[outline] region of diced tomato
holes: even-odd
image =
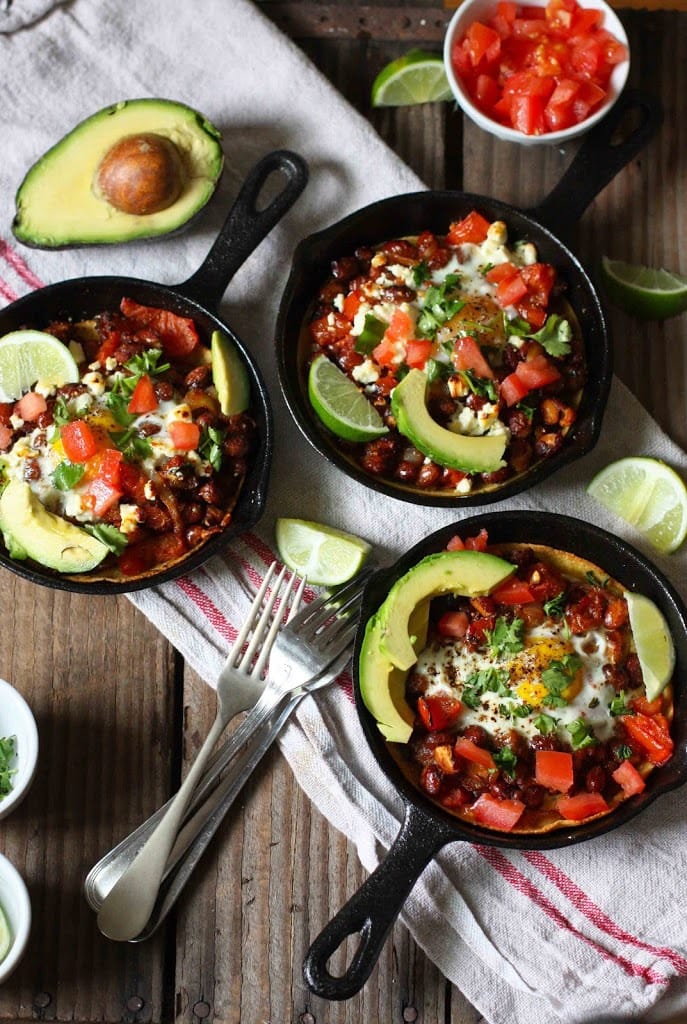
[[[477,76],[474,89],[474,98],[479,106],[484,110],[489,111],[496,104],[500,97],[501,93],[496,78],[489,74],[482,73]]]
[[[112,486],[104,479],[96,478],[89,481],[82,490],[81,499],[83,505],[97,516],[101,517],[121,499],[123,491]]]
[[[360,307],[362,300],[362,294],[357,290],[350,293],[345,297],[343,305],[343,313],[346,318],[353,321]]]
[[[10,418],[14,414],[15,402],[10,402],[8,403],[0,403],[0,424],[7,426],[11,426]]]
[[[10,447],[13,437],[13,432],[12,428],[0,423],[0,450],[5,450]]]
[[[127,407],[128,412],[132,414],[139,415],[155,410],[159,405],[152,380],[147,374],[143,374],[139,379],[135,386]]]
[[[193,320],[159,308],[142,305],[128,298],[122,298],[120,308],[123,315],[134,322],[139,327],[150,327],[157,333],[164,350],[172,358],[182,359],[190,354],[199,345],[199,337]]]
[[[485,240],[491,223],[474,209],[464,218],[460,221],[451,223],[447,237],[450,244],[455,245],[466,243],[479,244]]]
[[[124,461],[120,464],[119,484],[125,495],[133,500],[136,505],[143,505],[146,500],[145,488],[147,479],[140,469],[132,463]]]
[[[528,293],[528,288],[520,272],[512,276],[502,279],[498,285],[496,291],[496,301],[503,309],[514,305]]]
[[[396,367],[399,361],[396,344],[390,339],[385,336],[379,344],[372,350],[372,357],[375,362],[384,367]]]
[[[97,435],[86,421],[79,419],[64,424],[60,429],[60,437],[66,457],[72,462],[83,463],[96,454],[100,447]]]
[[[517,373],[513,373],[504,378],[500,385],[499,392],[501,400],[509,407],[516,404],[524,398],[529,393],[529,389]]]
[[[499,16],[510,22],[514,21],[517,15],[517,3],[512,0],[498,0],[497,7],[497,12]]]
[[[547,28],[547,23],[545,19],[540,17],[519,17],[514,20],[513,25],[513,35],[518,38],[524,38],[538,40],[546,36]]]
[[[510,109],[512,125],[517,130],[526,135],[540,135],[546,133],[545,107],[547,102],[542,96],[532,95],[516,95],[512,97]]]
[[[544,387],[560,379],[560,373],[550,360],[544,355],[538,355],[531,359],[526,359],[519,362],[516,367],[515,374],[527,388],[531,390]]]
[[[525,804],[519,800],[498,799],[489,793],[482,793],[472,807],[472,812],[475,820],[479,823],[491,828],[507,831],[512,830],[519,820],[525,809]]]
[[[486,529],[482,528],[478,534],[465,538],[464,544],[466,550],[477,551],[485,551],[488,543],[488,534]]]
[[[519,272],[518,268],[511,263],[507,261],[496,265],[488,270],[485,276],[490,283],[498,284],[504,280],[508,280],[516,276]]]
[[[478,378],[494,379],[494,372],[482,352],[476,340],[469,336],[456,338],[453,349],[453,362],[457,370],[470,371],[474,372]]]
[[[169,423],[168,428],[172,443],[177,450],[193,450],[197,449],[200,439],[200,428],[198,424],[191,421],[177,420]]]
[[[43,413],[47,410],[47,403],[45,397],[34,391],[26,393],[16,404],[15,409],[16,414],[22,418],[25,422],[35,422],[39,417]]]
[[[544,308],[548,305],[550,294],[556,279],[555,268],[550,264],[539,262],[523,267],[520,273],[526,285],[531,299],[538,305]]]
[[[600,27],[603,20],[603,12],[599,9],[578,7],[573,13],[570,31],[570,36],[580,36],[589,33],[594,29]]]
[[[624,760],[612,774],[613,779],[621,786],[625,795],[629,797],[643,791],[646,784],[644,779],[630,760]]]
[[[547,316],[546,311],[534,303],[528,295],[525,299],[515,304],[515,308],[518,315],[528,321],[531,328],[538,330],[545,323]]]
[[[490,595],[498,604],[513,605],[521,605],[531,603],[536,600],[535,596],[532,590],[526,582],[515,577],[511,577],[497,587]]]
[[[465,636],[469,622],[467,612],[463,611],[451,611],[443,614],[439,619],[437,623],[437,630],[440,636],[458,638]]]
[[[556,805],[559,812],[564,819],[575,821],[580,821],[609,810],[607,802],[599,792],[589,792],[585,791],[571,796],[563,796],[558,798]]]
[[[454,744],[454,753],[468,761],[489,769],[494,769],[496,765],[491,752],[479,746],[470,739],[461,736],[457,738]]]
[[[650,762],[656,765],[662,765],[671,757],[674,747],[673,741],[670,736],[667,721],[663,715],[650,716],[640,713],[623,717],[621,719],[631,740],[640,747],[642,752]]]
[[[557,792],[566,793],[572,788],[574,780],[573,765],[573,758],[571,752],[550,750],[536,750],[535,755],[535,779],[538,784],[546,788]]]
[[[450,539],[446,546],[446,550],[450,551],[461,550],[465,550],[465,545],[463,539],[458,535],[456,535]]]
[[[630,703],[632,710],[646,715],[651,716],[661,713],[663,706],[663,696],[660,695],[650,702],[645,696],[639,696],[632,699]]]
[[[472,64],[476,68],[484,59],[488,64],[498,59],[500,53],[501,37],[493,28],[476,20],[468,27],[466,35]]]
[[[406,362],[409,367],[414,368],[423,369],[431,353],[433,344],[430,340],[424,339],[420,340],[411,340],[407,342],[406,349]]]
[[[121,336],[119,332],[115,330],[111,330],[104,338],[96,354],[96,361],[103,366],[107,358],[113,356],[115,352],[121,344]]]
[[[419,698],[417,705],[418,712],[425,727],[428,731],[435,731],[445,729],[456,722],[462,710],[462,705],[460,701],[447,695],[437,695]]]
[[[392,342],[407,341],[413,338],[414,334],[414,324],[412,319],[407,312],[399,308],[395,308],[388,327],[385,332],[384,337]]]
[[[123,453],[113,448],[107,448],[98,452],[88,460],[85,477],[88,480],[99,479],[105,481],[111,488],[122,491],[123,487],[122,473],[124,461]]]

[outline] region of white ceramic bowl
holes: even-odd
[[[15,763],[16,773],[13,777],[11,791],[0,800],[0,820],[16,808],[28,791],[35,775],[38,755],[38,734],[35,719],[29,706],[21,694],[7,682],[0,678],[0,738],[12,736],[16,737]]]
[[[538,135],[529,135],[504,125],[488,116],[475,105],[453,69],[451,55],[454,44],[462,38],[472,22],[486,19],[495,12],[497,0],[463,0],[448,24],[444,45],[444,64],[447,77],[456,100],[466,115],[484,130],[502,140],[515,142],[522,145],[560,145],[585,133],[606,115],[619,97],[627,81],[630,63],[629,57],[614,67],[610,80],[606,97],[591,115],[583,121],[567,129]],[[601,9],[604,13],[602,27],[610,32],[629,49],[628,39],[622,23],[611,7],[602,0],[577,0],[581,8]],[[546,0],[526,0],[528,6],[546,7]]]
[[[31,926],[31,906],[28,890],[20,874],[8,859],[0,853],[0,901],[11,932],[11,945],[5,957],[0,962],[0,984],[6,980],[17,966],[26,948]]]

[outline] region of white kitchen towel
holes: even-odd
[[[460,517],[448,509],[423,509],[372,493],[331,467],[301,438],[280,395],[273,351],[275,314],[295,244],[305,235],[382,196],[424,187],[291,42],[248,0],[206,0],[200,5],[181,0],[70,0],[21,31],[0,36],[4,99],[0,116],[3,144],[0,180],[0,294],[6,303],[41,284],[86,274],[129,274],[167,283],[182,282],[200,265],[243,178],[257,159],[273,148],[288,147],[304,155],[312,176],[304,195],[236,275],[220,311],[258,358],[271,391],[277,428],[269,501],[260,526],[193,575],[132,598],[211,685],[274,549],[273,525],[279,514],[320,520],[369,538],[382,562],[389,561],[431,531]],[[687,882],[676,853],[687,843],[681,790],[660,800],[638,819],[596,842],[549,853],[509,853],[462,844],[448,846],[425,872],[404,908],[403,919],[417,941],[491,1024],[580,1024],[605,1019],[650,1021],[687,1007]],[[217,196],[189,232],[152,243],[50,252],[25,250],[10,235],[15,188],[34,160],[83,117],[120,99],[165,96],[200,109],[222,129],[228,166]],[[279,742],[299,782],[322,813],[355,843],[363,865],[372,870],[398,832],[402,805],[368,752],[345,681],[303,704]],[[507,503],[509,508],[558,510],[595,522],[623,536],[653,558],[640,537],[594,504],[583,489],[596,470],[629,452],[657,456],[687,475],[687,459],[618,380],[614,381],[601,441],[594,452],[535,489]],[[654,560],[687,597],[687,552]]]

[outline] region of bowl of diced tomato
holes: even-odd
[[[444,48],[446,74],[458,104],[477,125],[501,139],[522,144],[561,144],[586,132],[607,114],[626,85],[630,62],[628,38],[617,14],[602,0],[556,0],[522,3],[511,0],[463,0],[448,26]]]

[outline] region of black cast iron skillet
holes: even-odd
[[[277,351],[279,375],[289,409],[304,435],[324,457],[354,479],[380,493],[425,506],[467,507],[499,501],[526,490],[592,449],[598,438],[612,377],[612,344],[604,311],[591,279],[567,244],[583,212],[598,193],[643,148],[662,122],[662,110],[655,99],[633,92],[624,93],[608,116],[588,133],[567,172],[547,198],[535,208],[525,211],[490,197],[455,191],[428,191],[398,195],[366,206],[326,229],[303,240],[297,248],[281,304],[277,324]],[[540,260],[553,264],[565,285],[567,298],[576,313],[585,343],[589,379],[582,396],[576,424],[561,450],[522,473],[464,496],[422,489],[371,476],[345,454],[312,410],[307,393],[308,341],[302,329],[318,289],[328,276],[331,260],[352,254],[360,246],[374,245],[396,237],[417,235],[424,230],[445,234],[451,221],[460,219],[476,208],[490,220],[503,220],[507,224],[510,244],[520,239],[536,244]],[[614,133],[624,128],[623,137],[617,142]]]
[[[669,581],[643,556],[620,539],[579,519],[532,511],[486,513],[468,518],[433,533],[400,558],[394,565],[375,574],[366,587],[353,656],[355,702],[363,731],[380,771],[396,789],[404,805],[403,824],[386,858],[314,941],[304,961],[304,975],[310,990],[326,999],[346,999],[357,993],[367,980],[398,914],[420,874],[442,847],[450,842],[463,841],[511,849],[549,849],[563,847],[597,838],[630,821],[661,795],[687,782],[687,608]],[[644,792],[622,802],[612,813],[577,827],[529,836],[489,830],[458,819],[428,800],[405,778],[361,698],[358,663],[366,621],[377,611],[393,583],[426,555],[444,550],[449,539],[458,533],[463,538],[475,535],[485,527],[491,543],[536,543],[568,551],[593,563],[629,590],[645,595],[658,605],[667,620],[676,649],[674,684],[674,755],[666,765],[650,772]],[[346,971],[338,977],[331,974],[326,963],[347,937],[359,933],[362,939]]]
[[[180,560],[140,576],[106,578],[96,570],[89,577],[58,574],[34,564],[12,559],[0,545],[0,564],[28,580],[57,589],[102,594],[130,592],[167,581],[192,570],[225,547],[237,535],[253,527],[261,516],[265,505],[273,445],[273,423],[269,396],[258,366],[238,336],[215,313],[230,279],[296,200],[308,181],[307,165],[299,155],[283,149],[269,153],[250,172],[204,262],[189,279],[173,287],[134,278],[118,276],[96,276],[73,279],[47,286],[19,299],[0,312],[0,336],[27,325],[41,327],[54,319],[84,319],[107,310],[118,310],[122,297],[129,297],[139,303],[159,307],[193,319],[203,342],[209,346],[212,331],[221,330],[233,343],[248,373],[250,388],[250,411],[256,420],[259,442],[229,527]],[[272,175],[279,190],[266,204],[259,205]]]

